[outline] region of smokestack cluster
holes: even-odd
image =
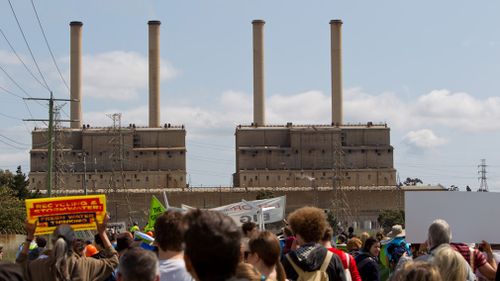
[[[82,116],[81,103],[82,99],[81,90],[81,79],[82,43],[82,28],[83,22],[73,21],[70,24],[70,96],[72,100],[78,100],[76,101],[70,101],[70,119],[76,121],[72,121],[70,126],[72,129],[81,128],[82,124]]]
[[[254,96],[254,120],[253,122],[255,126],[265,126],[265,110],[264,87],[264,49],[263,28],[266,21],[260,20],[255,20],[252,22],[253,28],[253,62],[254,80],[253,84]]]
[[[160,124],[160,29],[161,21],[148,21],[149,33],[149,53],[148,51],[149,58],[149,128],[157,128],[161,127]]]
[[[341,32],[342,20],[330,20],[331,32],[331,71],[332,93],[332,123],[335,125],[343,125],[343,112],[342,104],[343,100],[342,85],[342,58],[341,53],[342,49],[341,44],[342,39],[341,36]]]

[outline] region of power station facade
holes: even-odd
[[[264,21],[256,19],[253,23],[253,57],[254,119],[251,125],[239,125],[235,132],[235,171],[233,175],[234,187],[333,187],[338,186],[361,187],[396,187],[396,171],[393,164],[393,148],[390,143],[390,130],[386,124],[348,124],[343,121],[342,103],[341,20],[330,21],[331,36],[332,119],[317,125],[299,125],[291,123],[280,125],[267,125],[265,113],[264,56]],[[71,189],[103,190],[141,189],[145,190],[186,187],[186,131],[184,127],[160,123],[160,21],[149,21],[149,126],[141,127],[133,124],[123,127],[115,117],[113,127],[98,128],[83,124],[81,108],[82,100],[81,86],[82,22],[70,23],[71,35],[71,121],[70,128],[56,128],[57,147],[55,152],[65,171],[55,181],[61,183],[62,188]],[[30,188],[47,190],[48,152],[48,129],[35,129],[32,133]]]
[[[263,29],[265,22],[256,19],[253,23],[254,101],[254,122],[248,126],[238,126],[235,133],[236,141],[236,172],[233,176],[234,186],[247,187],[309,187],[360,186],[396,186],[396,171],[393,166],[393,148],[390,143],[390,130],[386,124],[375,124],[371,122],[361,125],[346,125],[343,120],[342,91],[341,20],[331,20],[331,70],[332,92],[332,118],[330,123],[325,125],[295,125],[291,123],[280,126],[266,124],[265,114]]]

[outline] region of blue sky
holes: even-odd
[[[344,120],[348,122],[387,122],[392,130],[391,138],[395,151],[395,165],[401,178],[418,177],[426,183],[478,187],[477,166],[482,158],[487,159],[489,189],[500,191],[500,153],[495,143],[500,139],[500,83],[497,77],[500,70],[500,19],[497,15],[500,6],[498,2],[442,1],[307,1],[34,1],[57,63],[68,81],[69,21],[83,21],[83,122],[95,125],[112,125],[106,113],[123,112],[123,123],[147,124],[147,20],[161,20],[162,94],[162,122],[187,125],[188,173],[192,185],[229,185],[234,168],[234,129],[237,124],[249,124],[252,119],[252,56],[251,20],[265,19],[265,83],[268,123],[279,124],[289,123],[330,123],[330,53],[329,20],[343,19]],[[12,169],[20,163],[28,171],[29,159],[30,131],[36,124],[19,121],[31,116],[22,100],[0,89],[0,169]],[[44,42],[29,0],[10,0],[43,74],[57,97],[68,97],[67,90],[58,75]],[[48,93],[23,67],[0,36],[0,65],[32,96],[47,97]],[[9,1],[0,2],[0,27],[28,67],[39,76],[10,9]],[[0,86],[20,96],[25,94],[0,71]],[[27,102],[33,116],[42,118],[47,116],[45,108],[33,102]]]

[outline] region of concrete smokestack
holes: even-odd
[[[70,23],[70,94],[71,98],[79,101],[70,101],[70,119],[75,121],[71,122],[71,129],[82,128],[82,113],[81,106],[82,102],[81,89],[81,79],[82,43],[82,28],[83,22],[74,21]]]
[[[331,66],[332,98],[332,122],[336,125],[343,125],[343,113],[342,72],[342,57],[341,53],[342,49],[341,44],[342,38],[341,34],[342,20],[330,20],[331,32]]]
[[[149,33],[149,127],[153,128],[157,128],[161,127],[160,124],[160,29],[161,21],[148,21]]]
[[[265,126],[265,109],[264,86],[264,49],[263,28],[266,21],[260,20],[252,20],[253,30],[253,71],[254,79],[253,83],[254,97],[254,120],[253,122],[255,126]]]

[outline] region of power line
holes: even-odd
[[[60,70],[50,46],[47,38],[37,11],[33,0],[31,0],[31,3],[38,22],[40,28],[45,41],[47,47],[51,56],[53,62],[56,68],[59,75],[69,93],[69,87]]]
[[[4,92],[9,94],[15,97],[21,98],[22,99],[23,97],[16,94],[12,92],[1,86],[0,85],[0,89],[4,91]],[[0,65],[0,69],[3,70],[3,69]]]
[[[29,144],[22,143],[12,139],[4,135],[0,134],[0,137],[2,137],[16,144],[24,146],[29,146]]]
[[[5,117],[8,118],[15,120],[23,120],[20,118],[14,117],[0,112],[0,115]]]
[[[11,49],[11,50],[22,64],[25,68],[36,81],[43,87],[48,90],[49,90],[34,74],[24,61],[18,54],[15,50],[13,46],[10,42],[1,28],[0,27],[0,32],[4,38]]]
[[[21,26],[19,21],[12,4],[11,1],[12,0],[8,0],[10,7],[15,19],[17,24],[20,31],[32,58],[37,69],[47,89],[50,91],[50,88],[47,83],[43,74],[42,73],[37,61],[36,60],[31,48],[28,42],[24,32]]]
[[[19,147],[6,142],[0,139],[0,143],[2,143],[11,147],[15,149],[21,150],[25,150],[28,148]]]

